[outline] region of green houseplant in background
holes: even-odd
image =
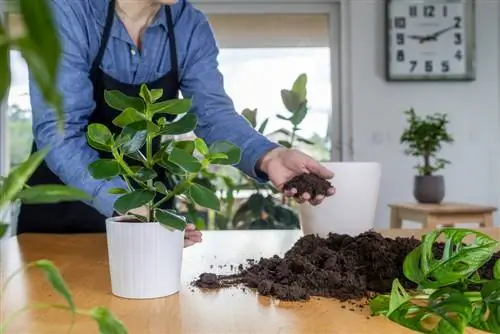
[[[220,202],[213,190],[194,181],[210,165],[234,165],[240,161],[240,149],[226,140],[207,145],[200,137],[193,140],[160,140],[161,145],[155,150],[154,143],[164,136],[172,136],[190,133],[197,127],[197,116],[191,112],[191,99],[175,99],[160,101],[164,91],[160,89],[149,90],[146,85],[141,85],[140,97],[129,97],[118,91],[105,91],[105,98],[108,105],[120,112],[112,122],[122,130],[114,135],[104,124],[92,124],[87,128],[88,143],[97,150],[112,153],[106,158],[102,158],[89,165],[89,171],[95,179],[109,179],[121,176],[126,182],[128,188],[112,189],[111,193],[120,195],[114,204],[115,211],[124,214],[135,212],[126,216],[108,218],[106,222],[112,293],[121,297],[136,299],[158,298],[177,293],[180,288],[180,276],[185,228],[189,218],[179,214],[176,206],[165,208],[161,204],[180,196],[187,202],[216,211],[220,211]],[[160,174],[175,175],[176,184],[169,189],[159,179]],[[140,215],[133,210],[144,208]],[[175,116],[174,120],[167,120],[167,115]]]
[[[243,202],[236,211],[232,219],[232,223],[233,227],[243,229],[289,229],[300,228],[299,218],[292,205],[289,199],[282,196],[280,202],[272,195],[278,192],[271,184],[259,185],[251,180],[248,182],[252,185],[256,192],[249,197],[247,201]],[[306,117],[308,112],[307,97],[307,74],[300,74],[293,83],[291,89],[281,89],[281,95],[282,101],[288,114],[284,115],[278,114],[276,118],[289,122],[292,130],[280,129],[274,132],[284,135],[286,139],[282,139],[278,141],[282,146],[289,148],[293,148],[299,141],[308,145],[315,144],[298,136],[300,129],[300,125]],[[242,114],[250,123],[255,129],[257,126],[257,110],[245,109]],[[265,119],[259,127],[258,131],[264,133],[269,119]],[[268,193],[267,197],[264,192]]]
[[[45,99],[54,109],[58,116],[58,126],[63,131],[63,112],[60,95],[56,89],[56,71],[60,55],[60,45],[48,3],[43,0],[11,0],[6,4],[21,13],[26,30],[25,34],[18,38],[14,39],[9,36],[7,28],[0,19],[0,101],[5,100],[11,81],[10,56],[10,50],[14,48],[20,51],[42,92]],[[21,201],[29,203],[52,203],[64,201],[84,200],[89,197],[78,189],[57,185],[44,185],[33,187],[27,187],[26,182],[42,161],[50,148],[42,148],[16,167],[6,176],[0,179],[0,211],[4,210],[15,201]],[[104,334],[126,334],[127,330],[120,321],[114,318],[110,311],[103,307],[98,306],[90,310],[77,309],[72,295],[57,267],[50,260],[42,259],[27,264],[10,275],[2,284],[0,298],[0,304],[7,291],[8,284],[20,271],[36,268],[42,270],[53,289],[65,300],[66,304],[60,304],[38,303],[29,305],[6,317],[2,314],[0,322],[0,334],[5,333],[12,322],[20,314],[28,309],[55,308],[68,310],[74,314],[81,314],[91,317],[97,322],[99,333]],[[0,244],[6,238],[9,227],[7,222],[0,222]]]
[[[436,172],[445,168],[450,161],[437,157],[437,153],[441,150],[443,144],[446,143],[450,144],[454,142],[453,137],[448,133],[447,128],[449,121],[446,114],[441,114],[437,113],[423,117],[417,115],[412,107],[404,113],[406,117],[408,126],[401,135],[400,142],[407,145],[404,154],[418,158],[422,161],[415,167],[418,172],[414,179],[414,184],[413,193],[416,200],[421,203],[439,203],[444,199],[445,193],[445,183],[443,175],[435,175]]]

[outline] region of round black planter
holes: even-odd
[[[414,180],[413,191],[414,198],[420,203],[433,204],[437,204],[441,203],[444,198],[445,194],[445,186],[444,177],[441,175],[431,176],[415,176]]]

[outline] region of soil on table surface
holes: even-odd
[[[296,189],[297,191],[295,197],[299,198],[302,194],[307,193],[313,198],[319,195],[327,195],[328,190],[332,187],[331,183],[323,178],[317,175],[313,174],[301,174],[288,181],[284,186],[283,189],[286,190]]]
[[[354,237],[348,235],[330,234],[326,239],[313,235],[307,235],[298,240],[291,249],[287,251],[283,257],[262,258],[258,261],[248,260],[248,266],[240,265],[236,274],[226,275],[218,275],[211,273],[203,273],[193,284],[200,288],[215,289],[241,285],[256,289],[260,295],[271,296],[281,300],[295,301],[307,300],[312,296],[333,298],[343,301],[369,298],[375,293],[389,293],[394,279],[398,278],[406,289],[415,289],[417,285],[406,279],[402,271],[404,260],[408,253],[420,244],[419,240],[412,237],[387,238],[376,232],[369,231]],[[500,256],[496,253],[492,259],[478,271],[482,278],[492,279],[493,264]],[[434,250],[438,256],[442,253],[442,245],[437,245]]]

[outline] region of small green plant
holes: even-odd
[[[61,95],[56,88],[57,69],[60,57],[60,44],[48,1],[44,0],[9,0],[5,4],[21,14],[25,29],[24,34],[14,39],[8,34],[8,28],[4,24],[5,20],[0,20],[0,101],[4,100],[9,87],[11,83],[10,50],[14,48],[20,51],[34,79],[40,88],[45,101],[54,109],[57,115],[57,122],[59,130],[63,130],[64,121]],[[89,199],[87,194],[77,189],[61,185],[49,185],[27,186],[26,182],[41,163],[49,150],[48,146],[33,154],[27,159],[12,169],[8,175],[0,178],[0,212],[16,201],[33,204],[50,203]],[[121,322],[115,318],[109,310],[100,306],[87,310],[78,309],[68,288],[62,276],[56,266],[50,260],[43,259],[36,261],[30,262],[7,277],[0,290],[0,304],[4,303],[3,299],[9,282],[19,273],[32,267],[43,271],[52,289],[62,296],[67,304],[32,303],[14,313],[6,318],[2,317],[0,321],[0,334],[5,333],[12,322],[17,316],[30,309],[56,308],[68,310],[74,314],[80,314],[88,316],[95,320],[100,334],[126,334],[127,330]],[[3,242],[7,234],[9,225],[5,222],[0,221],[0,242]]]
[[[379,295],[372,299],[370,305],[373,314],[382,315],[403,326],[421,333],[452,334],[463,334],[467,326],[493,333],[500,333],[500,261],[495,262],[493,279],[484,279],[480,277],[478,270],[491,259],[494,253],[498,250],[499,242],[487,235],[474,230],[453,228],[445,228],[440,230],[433,231],[423,236],[421,244],[408,254],[403,265],[403,271],[406,278],[417,284],[418,288],[414,291],[406,291],[398,279],[394,280],[391,293],[387,295]],[[442,256],[437,257],[435,251],[439,237],[444,237],[444,246]],[[466,237],[473,237],[473,242],[465,243]]]
[[[417,116],[413,108],[403,112],[406,116],[408,125],[400,137],[400,143],[409,145],[404,152],[406,155],[416,157],[422,159],[422,163],[415,166],[419,175],[426,176],[432,175],[439,170],[443,169],[450,161],[441,158],[437,158],[437,154],[441,149],[443,143],[452,144],[454,140],[452,136],[447,132],[447,126],[449,122],[446,114],[442,114],[436,113],[425,117]]]
[[[182,140],[168,139],[163,141],[159,150],[153,151],[153,141],[164,136],[173,136],[189,133],[197,127],[197,116],[191,112],[191,99],[173,99],[159,102],[163,94],[161,89],[149,90],[146,85],[141,85],[140,97],[129,97],[118,91],[105,91],[106,104],[121,112],[112,122],[123,130],[118,134],[113,134],[104,124],[91,124],[87,131],[87,138],[90,145],[96,149],[112,153],[112,159],[98,159],[89,166],[90,174],[97,179],[109,179],[121,176],[127,184],[127,189],[111,189],[112,194],[121,194],[114,206],[117,212],[125,214],[136,208],[147,207],[147,216],[135,215],[141,222],[150,222],[154,221],[171,228],[183,230],[188,222],[186,217],[179,215],[177,210],[162,210],[162,204],[176,196],[181,196],[186,202],[208,208],[216,211],[220,211],[220,202],[213,190],[193,181],[211,164],[224,165],[233,165],[239,162],[241,153],[238,147],[227,141],[215,142],[208,146],[201,138],[190,140]],[[165,184],[157,180],[159,171],[175,176],[177,183],[173,189],[168,189]],[[135,164],[127,163],[125,157],[134,158]],[[177,117],[172,122],[166,119],[169,114]]]

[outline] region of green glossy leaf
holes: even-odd
[[[192,155],[194,153],[195,147],[196,146],[194,141],[192,140],[178,140],[180,141],[173,142],[170,151],[169,149],[169,153],[174,147],[179,149],[183,150]]]
[[[145,112],[145,104],[143,100],[136,97],[128,96],[117,90],[106,90],[104,93],[104,97],[105,101],[110,107],[120,111],[123,111],[128,108],[132,108],[140,112]]]
[[[151,180],[157,177],[158,176],[156,172],[152,169],[142,167],[135,173],[136,178],[142,181],[146,181]]]
[[[111,179],[119,175],[120,175],[121,169],[119,164],[117,161],[110,159],[98,159],[89,165],[89,171],[94,179]]]
[[[132,123],[138,122],[144,120],[145,115],[132,108],[126,108],[125,110],[121,112],[121,114],[114,119],[113,120],[113,124],[121,128],[123,128],[128,125]]]
[[[50,70],[47,66],[45,59],[39,56],[39,52],[44,53],[44,49],[40,50],[36,41],[31,40],[29,36],[27,37],[22,37],[16,40],[15,44],[20,51],[30,71],[31,75],[36,83],[44,100],[49,105],[53,107],[56,113],[58,122],[58,126],[60,130],[64,130],[64,117],[63,102],[58,90],[53,88],[57,85],[57,80],[56,76],[51,74]],[[45,1],[37,1],[37,3],[42,3]],[[37,6],[34,6],[35,11]]]
[[[54,184],[54,185],[49,184],[47,185],[36,185],[29,188],[26,188],[20,191],[17,197],[24,203],[29,204],[56,203],[72,201],[86,201],[91,200],[91,197],[83,191],[72,187]]]
[[[10,45],[6,42],[0,42],[0,67],[2,70],[2,75],[0,75],[0,101],[3,101],[6,96],[9,85],[10,87],[12,77],[11,77],[10,54]],[[2,24],[0,24],[0,40],[4,40],[6,37],[6,33],[4,28]]]
[[[315,143],[307,139],[299,137],[296,137],[297,142],[299,142],[309,145],[315,145]]]
[[[152,102],[152,97],[150,91],[147,86],[146,84],[142,84],[140,88],[139,96],[147,103],[145,104],[151,104]]]
[[[149,124],[145,121],[138,121],[140,122],[131,123],[124,127],[117,141],[120,145],[120,149],[125,153],[130,154],[137,152],[145,145],[148,131],[147,128]]]
[[[210,161],[214,160],[223,159],[227,159],[228,157],[228,155],[224,153],[211,153],[206,156]]]
[[[101,147],[109,148],[112,147],[113,140],[113,136],[109,128],[102,124],[97,123],[93,123],[88,126],[87,131],[87,137],[91,143],[99,145]]]
[[[463,334],[466,327],[472,316],[472,306],[468,299],[459,291],[449,288],[443,288],[436,291],[429,296],[428,305],[424,306],[408,301],[402,304],[389,315],[389,319],[401,325],[418,332],[427,333]],[[433,320],[429,323],[429,319]]]
[[[247,108],[243,110],[241,114],[250,124],[254,129],[257,125],[257,117],[256,119],[257,113],[257,109],[252,110]]]
[[[307,75],[305,74],[300,74],[297,78],[293,84],[292,89],[292,91],[296,93],[297,94],[300,101],[303,102],[306,100],[307,92]]]
[[[40,89],[42,95],[47,102],[55,108],[59,120],[58,125],[62,130],[63,122],[63,117],[62,100],[58,91],[53,87],[56,87],[57,73],[59,62],[61,55],[61,47],[55,21],[48,1],[19,0],[19,9],[22,14],[25,32],[25,36],[15,41]]]
[[[495,263],[493,270],[493,273],[494,279],[499,280],[500,280],[500,260],[497,260]]]
[[[279,140],[278,143],[279,144],[284,147],[288,148],[292,148],[292,144],[289,141],[285,140]]]
[[[137,190],[130,193],[124,195],[119,198],[115,203],[114,207],[116,211],[122,214],[125,214],[129,211],[143,206],[153,201],[155,196],[155,192],[146,190]]]
[[[191,110],[192,103],[191,99],[172,99],[170,100],[163,101],[155,104],[150,106],[150,110],[153,114],[162,113],[173,115],[178,115],[187,113]]]
[[[123,323],[119,320],[107,309],[103,307],[94,307],[90,312],[93,319],[97,322],[100,334],[128,334],[127,330]]]
[[[152,89],[151,91],[150,89],[151,98],[151,102],[154,103],[158,100],[163,96],[163,89]]]
[[[482,300],[474,305],[473,316],[469,326],[475,328],[491,333],[500,333],[500,280],[491,280],[484,284],[481,290],[481,294]]]
[[[282,100],[285,106],[288,111],[293,113],[294,112],[301,106],[301,103],[300,96],[296,93],[292,91],[286,90],[281,90],[281,94]]]
[[[227,155],[227,159],[215,159],[211,161],[212,164],[227,165],[233,165],[239,163],[241,158],[241,150],[235,145],[228,141],[217,141],[210,145],[209,149],[210,153],[223,153]]]
[[[40,269],[44,272],[45,276],[51,285],[53,289],[63,297],[66,301],[71,311],[76,312],[74,300],[62,276],[59,271],[50,260],[43,260],[39,260],[35,262],[35,267]]]
[[[191,184],[189,187],[189,195],[192,200],[197,204],[203,207],[218,211],[220,210],[220,203],[218,197],[209,189],[205,187],[198,184]]]
[[[1,223],[0,224],[0,239],[4,237],[6,234],[9,228],[9,224]]]
[[[277,118],[282,120],[289,121],[291,117],[286,117],[282,115],[278,114],[276,116]]]
[[[155,136],[164,135],[179,135],[188,133],[195,130],[197,125],[197,119],[196,115],[192,114],[187,114],[180,119],[174,122],[167,124],[156,133]]]
[[[174,147],[168,157],[168,161],[178,166],[187,172],[192,173],[197,173],[201,170],[202,166],[198,159],[187,152],[181,149]]]
[[[302,105],[294,111],[294,113],[289,119],[291,123],[295,126],[296,126],[302,123],[302,122],[305,118],[307,114],[307,106],[304,104]]]
[[[390,297],[386,295],[378,295],[370,301],[370,308],[372,315],[385,315],[389,312]]]
[[[424,288],[437,288],[457,283],[470,276],[488,261],[498,246],[498,241],[485,234],[475,230],[469,229],[444,228],[444,229],[432,231],[422,237],[422,243],[407,255],[403,264],[403,270],[406,277],[410,280],[420,285]],[[440,258],[436,258],[433,249],[433,245],[440,236],[445,236],[445,245],[443,254]],[[473,242],[464,244],[463,239],[470,236],[474,236]]]
[[[128,190],[123,188],[112,188],[107,192],[110,194],[124,194],[128,193]]]
[[[196,138],[194,141],[195,146],[198,152],[205,156],[206,155],[210,153],[209,149],[204,140],[200,138]]]
[[[187,223],[185,217],[178,215],[175,211],[171,210],[167,210],[157,209],[155,212],[155,216],[157,221],[162,225],[166,227],[173,228],[179,230],[184,230],[186,226]]]
[[[168,194],[168,191],[167,187],[163,183],[159,181],[155,181],[154,184],[155,189],[160,193],[166,195]]]
[[[22,163],[12,169],[8,176],[4,179],[2,184],[0,187],[0,207],[12,201],[23,188],[28,180],[41,163],[45,157],[48,152],[47,147],[41,150],[34,153],[26,160]]]
[[[267,117],[260,126],[258,130],[259,133],[264,134],[266,128],[269,120]]]

